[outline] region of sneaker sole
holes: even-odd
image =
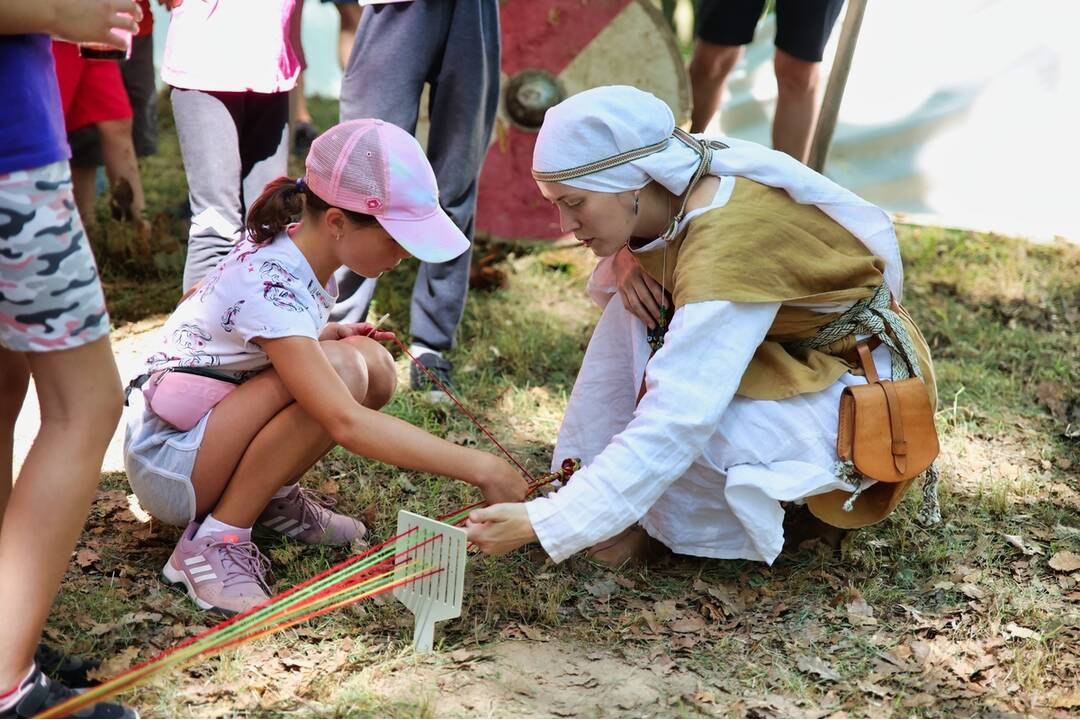
[[[224,609],[206,602],[198,597],[195,592],[193,587],[184,572],[176,570],[171,564],[171,562],[167,562],[162,571],[162,576],[166,583],[175,587],[182,587],[186,595],[202,610],[216,613],[226,617],[231,617],[237,614],[236,612]]]

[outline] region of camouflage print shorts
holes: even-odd
[[[68,163],[64,161],[29,170],[0,175],[0,346],[18,352],[37,352],[70,349],[90,343],[109,333],[109,321],[95,261],[73,199],[71,176]]]

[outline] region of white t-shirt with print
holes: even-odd
[[[159,347],[146,361],[148,372],[152,373],[175,367],[208,368],[243,379],[270,366],[269,358],[253,338],[308,337],[317,340],[337,297],[337,286],[332,276],[326,288],[320,284],[306,259],[285,231],[261,246],[244,239],[205,277],[200,287],[178,306],[164,326]]]

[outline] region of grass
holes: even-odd
[[[533,547],[502,558],[471,560],[462,617],[441,627],[436,655],[416,658],[407,648],[412,619],[391,601],[364,603],[159,679],[125,697],[145,714],[160,716],[437,716],[591,714],[657,716],[746,715],[1063,716],[1075,711],[1080,639],[1078,573],[1056,572],[1047,562],[1056,552],[1080,550],[1080,441],[1080,360],[1076,340],[1080,294],[1080,248],[937,228],[899,227],[906,264],[906,302],[933,347],[942,401],[938,416],[943,448],[943,525],[925,530],[914,523],[914,497],[886,521],[850,536],[838,556],[814,546],[780,558],[772,568],[750,562],[685,559],[657,568],[611,571],[576,557],[556,567]],[[582,291],[593,261],[579,249],[525,246],[502,248],[496,266],[508,278],[504,288],[472,292],[452,359],[462,400],[531,471],[546,470],[563,409],[597,313]],[[50,621],[48,635],[69,650],[122,659],[128,647],[147,657],[211,623],[155,577],[177,537],[176,529],[137,522],[126,508],[124,475],[108,475],[80,545],[100,559],[73,563]],[[337,495],[348,512],[376,504],[376,532],[385,537],[399,507],[435,516],[476,499],[472,490],[448,479],[404,471],[336,450],[313,469],[306,482]],[[125,249],[123,229],[105,224],[96,242],[112,314],[121,338],[128,324],[169,312],[179,295],[183,223],[159,215],[149,263]],[[386,411],[459,443],[491,449],[491,443],[458,411],[406,390],[397,395]],[[274,563],[276,588],[284,589],[346,557],[342,551],[309,548],[268,536],[259,539]],[[162,151],[143,165],[150,207],[159,212],[183,197],[183,179],[165,112]],[[406,266],[381,281],[373,314],[392,313],[391,329],[405,333],[414,267]],[[333,105],[315,103],[316,118],[326,127]],[[647,700],[618,694],[654,686]],[[683,633],[679,624],[701,618],[701,628]],[[407,383],[407,360],[398,359],[403,388]],[[873,616],[857,614],[862,602]]]

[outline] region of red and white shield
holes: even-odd
[[[561,238],[557,212],[539,193],[530,173],[533,148],[544,111],[566,97],[596,86],[618,84],[632,85],[650,92],[668,103],[680,124],[690,117],[690,91],[682,57],[670,27],[650,0],[501,0],[500,5],[502,36],[501,96],[492,141],[480,178],[476,226],[478,231],[495,239],[537,241]],[[426,138],[426,117],[421,117],[417,135]],[[422,113],[428,103],[421,102]]]

